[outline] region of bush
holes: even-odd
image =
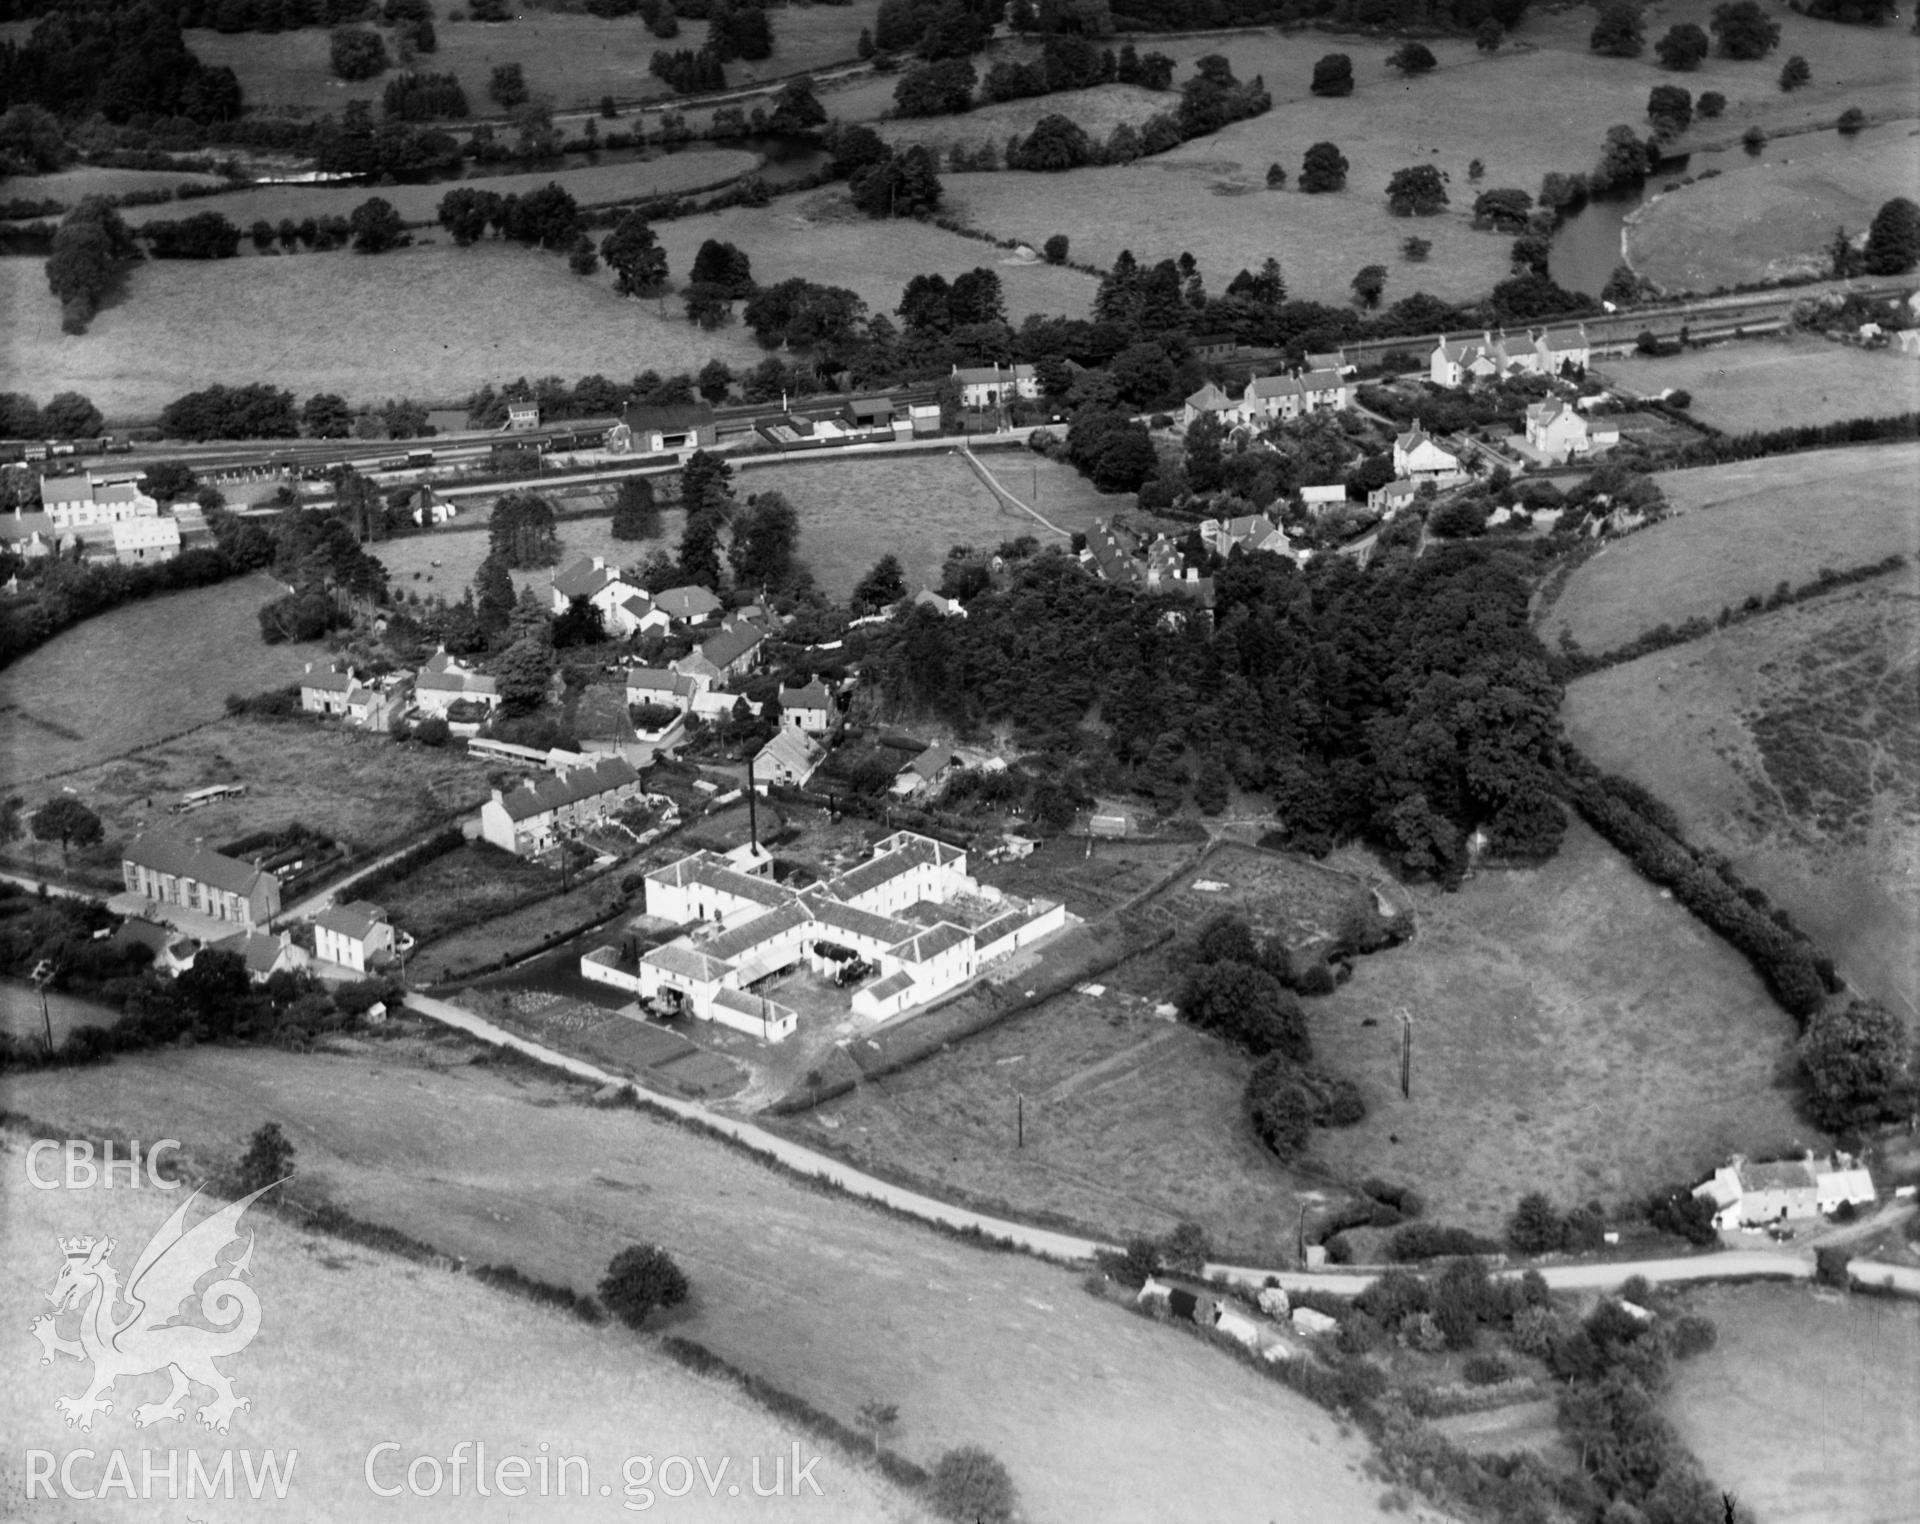
[[[615,1254],[598,1288],[600,1299],[615,1318],[637,1330],[653,1310],[673,1307],[685,1301],[690,1291],[689,1281],[662,1247],[633,1245]]]
[[[1675,1359],[1684,1360],[1712,1350],[1717,1342],[1717,1329],[1715,1324],[1706,1317],[1689,1314],[1681,1317],[1673,1326],[1671,1338],[1672,1354]]]
[[[1704,1198],[1696,1197],[1686,1185],[1671,1185],[1655,1193],[1649,1201],[1647,1219],[1657,1230],[1681,1237],[1698,1246],[1707,1246],[1718,1242],[1718,1233],[1713,1223],[1714,1207]]]
[[[936,1515],[960,1524],[1009,1524],[1015,1516],[1016,1492],[1005,1466],[990,1452],[979,1446],[969,1445],[944,1452],[934,1466],[928,1486],[928,1501]]]
[[[1462,1374],[1468,1385],[1481,1386],[1496,1385],[1510,1378],[1513,1373],[1508,1363],[1497,1355],[1482,1354],[1472,1356],[1465,1362]]]
[[[1431,1223],[1411,1223],[1396,1230],[1387,1241],[1386,1251],[1389,1261],[1407,1263],[1448,1256],[1480,1255],[1498,1253],[1500,1245],[1468,1230]]]
[[[378,33],[363,27],[339,27],[330,36],[330,62],[333,73],[342,80],[355,81],[372,78],[387,69],[388,60],[384,43]]]

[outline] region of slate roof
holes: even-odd
[[[932,781],[940,772],[954,761],[953,749],[944,743],[937,742],[930,745],[903,768],[903,772],[912,771],[925,780]]]
[[[819,746],[797,728],[783,725],[755,757],[756,771],[764,761],[772,761],[786,771],[804,778],[818,766],[824,755]]]
[[[654,406],[635,404],[627,407],[622,418],[629,428],[637,432],[678,432],[713,426],[714,418],[713,408],[703,402]]]
[[[676,861],[646,876],[650,879],[658,879],[675,887],[683,887],[690,883],[699,883],[771,908],[787,903],[793,896],[789,892],[764,879],[736,871],[712,853],[697,853]]]
[[[664,590],[654,596],[654,604],[676,621],[695,621],[706,617],[721,608],[720,600],[709,590],[696,584]]]
[[[581,741],[597,741],[624,744],[637,742],[638,736],[628,711],[627,691],[624,685],[594,684],[582,692],[576,703],[573,718],[573,732]]]
[[[804,925],[812,918],[809,909],[796,899],[790,899],[782,905],[715,936],[703,944],[702,949],[708,956],[727,962],[731,962],[782,934]]]
[[[639,961],[680,976],[706,983],[717,983],[731,971],[726,964],[685,943],[670,943],[646,952]]]
[[[765,640],[765,632],[749,623],[741,622],[716,634],[699,647],[699,654],[716,668],[723,671],[759,646]]]
[[[608,757],[590,766],[574,768],[558,775],[527,782],[503,798],[503,804],[510,820],[525,820],[639,781],[639,775],[629,763],[617,757]]]
[[[801,895],[816,920],[825,926],[890,947],[914,934],[910,924],[839,902],[818,885]]]
[[[749,1017],[777,1023],[782,1022],[797,1015],[792,1009],[772,1000],[728,987],[724,987],[714,994],[713,1003]]]
[[[839,898],[850,902],[916,865],[939,860],[931,842],[923,839],[915,839],[883,852],[828,881],[827,890]]]
[[[286,948],[279,937],[258,932],[241,932],[210,944],[213,951],[240,953],[249,973],[253,975],[266,975],[272,972]]]
[[[273,875],[252,865],[207,849],[193,847],[165,835],[145,835],[137,839],[124,850],[124,859],[155,872],[198,881],[215,889],[247,897],[265,880],[279,881]]]
[[[960,944],[973,940],[973,932],[951,922],[944,922],[932,928],[919,933],[887,950],[889,955],[910,963],[923,963]]]
[[[955,368],[954,377],[963,385],[993,385],[1031,379],[1035,376],[1034,366],[1023,363],[1009,366],[993,367]]]
[[[800,687],[780,689],[778,696],[782,709],[830,709],[833,695],[824,684],[816,680]]]
[[[303,688],[329,692],[349,692],[355,684],[350,673],[329,667],[321,670],[305,672],[299,685]]]
[[[343,905],[333,906],[316,918],[315,925],[339,935],[362,941],[372,934],[374,928],[386,922],[386,913],[381,907],[370,902],[358,901]]]
[[[678,697],[690,697],[697,687],[690,678],[675,672],[653,668],[637,666],[627,669],[626,685],[629,692],[656,693]]]
[[[1750,1192],[1774,1189],[1814,1189],[1816,1182],[1813,1169],[1805,1160],[1794,1159],[1757,1164],[1742,1162],[1738,1167],[1738,1177],[1743,1191]]]
[[[912,975],[902,968],[871,986],[865,992],[872,998],[884,1000],[892,997],[912,987],[914,983]]]
[[[1233,399],[1215,384],[1209,382],[1185,399],[1185,405],[1195,411],[1214,412],[1230,410],[1234,405]]]
[[[592,558],[580,558],[554,577],[553,588],[555,592],[568,599],[578,596],[590,598],[621,580],[619,571],[602,566],[596,567]]]

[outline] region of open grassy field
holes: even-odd
[[[691,1302],[656,1321],[660,1332],[689,1336],[850,1423],[863,1401],[896,1403],[901,1415],[891,1443],[924,1464],[952,1444],[981,1443],[1008,1464],[1032,1524],[1111,1520],[1310,1518],[1335,1524],[1377,1519],[1380,1485],[1359,1472],[1367,1451],[1326,1413],[1209,1349],[1084,1295],[1075,1272],[954,1242],[779,1176],[700,1136],[633,1113],[564,1105],[564,1092],[525,1071],[465,1063],[466,1049],[435,1045],[431,1061],[410,1061],[404,1044],[382,1043],[343,1057],[206,1048],[157,1054],[98,1068],[29,1075],[8,1083],[12,1108],[75,1130],[184,1138],[199,1148],[235,1153],[264,1117],[281,1121],[306,1179],[360,1216],[398,1226],[450,1252],[587,1287],[619,1246],[636,1241],[665,1243],[694,1283]],[[599,1368],[581,1347],[580,1371],[567,1377],[509,1365],[537,1415]],[[396,1358],[448,1385],[448,1359],[407,1341]],[[662,1452],[625,1403],[612,1403],[630,1448]],[[269,1360],[249,1358],[263,1418],[286,1411],[265,1385]],[[452,1410],[502,1446],[522,1428]],[[548,1346],[518,1331],[484,1346],[513,1352]],[[438,1413],[440,1404],[394,1373],[404,1400]],[[40,1282],[43,1259],[26,1257],[23,1296]],[[371,1349],[343,1339],[348,1357],[381,1370]],[[568,1434],[557,1417],[523,1441]],[[652,1380],[637,1356],[622,1366]],[[518,1308],[522,1328],[546,1326]]]
[[[476,116],[498,114],[486,91],[493,66],[518,61],[534,94],[550,96],[559,109],[595,105],[608,93],[621,101],[671,101],[673,93],[648,70],[655,50],[700,49],[707,32],[705,21],[682,20],[679,35],[670,41],[656,40],[637,16],[606,19],[575,11],[528,6],[507,23],[462,22],[458,6],[438,11],[436,52],[418,60],[420,69],[458,75]],[[206,28],[187,32],[188,45],[206,64],[234,67],[250,110],[288,108],[303,112],[337,112],[347,99],[378,100],[387,75],[351,84],[331,77],[328,34],[323,27],[276,33],[223,34]],[[761,62],[734,61],[726,66],[728,84],[737,87],[855,58],[858,32],[873,25],[878,0],[856,0],[847,6],[784,7],[772,11],[775,53]]]
[[[423,948],[409,959],[409,973],[415,983],[423,986],[457,979],[504,959],[530,955],[552,939],[588,923],[606,920],[626,903],[615,875],[603,875],[575,885],[567,894],[554,893],[531,904],[456,930]],[[483,879],[476,874],[466,891],[478,897],[489,894]],[[430,897],[413,901],[421,915],[432,916],[436,913]],[[407,912],[396,912],[396,924],[409,925]],[[548,876],[554,888],[559,888],[559,874]]]
[[[662,223],[657,230],[675,276],[683,278],[701,244],[709,238],[735,243],[752,257],[754,277],[764,286],[794,276],[855,290],[875,313],[892,314],[908,281],[915,275],[938,273],[950,278],[983,265],[1001,276],[1009,320],[1017,325],[1029,314],[1086,316],[1096,284],[1081,272],[1018,258],[1004,249],[904,218],[880,226],[855,210],[840,186],[799,197],[783,198],[764,208],[738,208]],[[967,187],[1019,176],[982,175],[948,178],[949,196],[962,195]],[[1031,240],[1037,249],[1044,232]]]
[[[538,190],[550,182],[559,183],[583,206],[683,192],[733,178],[754,168],[759,158],[749,152],[703,146],[698,150],[577,168],[473,177],[457,183],[506,195]],[[440,201],[457,182],[371,186],[361,185],[269,185],[196,201],[127,209],[123,216],[133,226],[213,209],[244,228],[263,218],[277,225],[280,219],[347,215],[375,194],[389,201],[409,225],[434,225]]]
[[[888,119],[878,129],[887,142],[897,145],[922,144],[944,152],[953,145],[973,147],[987,142],[1003,150],[1010,134],[1026,135],[1043,116],[1062,114],[1077,123],[1097,142],[1103,142],[1115,126],[1125,122],[1137,127],[1153,115],[1177,103],[1177,97],[1131,85],[1112,84],[984,105],[959,115]],[[1037,50],[1024,50],[1025,54],[1003,51],[991,55],[996,62],[1003,58],[1025,61],[1038,57]]]
[[[251,693],[290,682],[323,650],[316,645],[265,645],[260,636],[256,610],[285,590],[263,574],[126,605],[76,626],[0,672],[0,722],[7,735],[0,747],[0,783],[18,784],[70,773],[222,716],[228,693]]]
[[[396,924],[426,944],[454,925],[467,923],[534,892],[560,890],[562,878],[557,871],[475,841],[427,863],[382,891],[382,903],[392,914]]]
[[[1456,894],[1412,888],[1418,931],[1408,944],[1358,960],[1353,978],[1333,995],[1306,1002],[1316,1057],[1360,1084],[1371,1112],[1359,1127],[1316,1134],[1311,1159],[1344,1181],[1376,1175],[1418,1186],[1434,1218],[1494,1231],[1524,1192],[1543,1188],[1560,1200],[1621,1202],[1739,1147],[1801,1135],[1786,1094],[1773,1086],[1795,1031],[1741,961],[1576,822],[1559,857],[1541,869],[1482,872]],[[1278,1259],[1294,1241],[1302,1181],[1264,1154],[1241,1119],[1247,1059],[1154,1013],[1175,987],[1170,970],[1155,956],[1100,977],[1105,994],[1066,996],[821,1111],[843,1145],[865,1126],[873,1157],[947,1186],[1120,1229],[1189,1216],[1221,1240]],[[1398,1017],[1404,1007],[1416,1020],[1413,1099],[1398,1097]],[[1026,1095],[1027,1147],[1016,1152],[1010,1134],[1015,1092]]]
[[[431,401],[460,399],[484,383],[555,374],[571,379],[595,372],[624,376],[649,366],[664,373],[696,369],[714,354],[736,365],[754,363],[760,352],[738,329],[708,335],[675,315],[661,318],[654,304],[623,300],[605,278],[578,279],[552,254],[487,243],[463,250],[441,243],[368,258],[346,254],[217,262],[148,262],[132,272],[124,296],[97,316],[84,336],[65,336],[39,260],[0,259],[0,327],[8,330],[11,369],[35,379],[36,394],[72,389],[87,393],[114,424],[155,418],[169,400],[205,384],[267,381],[305,395],[330,390],[360,403],[407,395]]]
[[[1920,365],[1890,349],[1872,350],[1836,344],[1808,335],[1715,345],[1667,358],[1609,357],[1597,369],[1602,379],[1648,396],[1673,387],[1692,392],[1691,417],[1723,432],[1740,433],[1880,416],[1920,409]]]
[[[1806,152],[1772,157],[1766,162],[1660,195],[1629,218],[1626,246],[1634,270],[1667,291],[1710,291],[1723,286],[1828,272],[1828,248],[1838,225],[1856,234],[1866,228],[1879,206],[1889,198],[1912,191],[1920,155],[1920,134],[1909,120],[1850,140],[1826,133],[1808,136]]]
[[[1761,1285],[1703,1288],[1687,1295],[1688,1309],[1714,1319],[1719,1338],[1713,1351],[1678,1365],[1663,1410],[1710,1475],[1733,1486],[1743,1504],[1767,1524],[1828,1524],[1836,1520],[1892,1521],[1910,1516],[1920,1480],[1920,1307],[1908,1302]]]
[[[1601,767],[1635,778],[1674,809],[1694,843],[1725,853],[1744,877],[1770,894],[1830,953],[1851,984],[1920,1021],[1920,964],[1914,960],[1914,928],[1920,924],[1920,589],[1910,574],[1876,580],[1578,680],[1569,686],[1565,711],[1569,735]]]
[[[184,183],[206,184],[223,183],[220,176],[191,173],[114,169],[95,166],[81,166],[46,175],[9,177],[3,184],[6,199],[56,199],[71,206],[88,195],[118,195],[160,189],[172,190]]]
[[[1799,455],[1665,473],[1658,480],[1679,514],[1608,547],[1582,564],[1545,614],[1540,634],[1551,648],[1565,630],[1589,653],[1614,649],[1662,623],[1678,625],[1693,617],[1715,617],[1723,606],[1737,607],[1751,594],[1770,595],[1782,580],[1799,587],[1826,566],[1838,570],[1875,562],[1897,552],[1920,558],[1920,523],[1913,511],[1915,475],[1920,471],[1920,446],[1905,443]]]
[[[490,787],[486,768],[459,749],[438,750],[393,744],[386,736],[346,730],[336,722],[279,724],[228,718],[103,764],[60,774],[58,787],[68,787],[102,817],[106,835],[100,847],[75,856],[75,866],[90,865],[96,881],[119,884],[119,846],[147,828],[160,828],[219,844],[298,821],[367,855],[404,841],[450,815],[485,802]],[[176,818],[166,811],[182,792],[215,782],[243,782],[248,792]],[[28,792],[30,808],[57,785],[48,782]]]
[[[1028,533],[1047,543],[1064,543],[1034,519],[1003,504],[957,456],[949,453],[915,453],[883,457],[829,457],[803,461],[750,457],[735,462],[737,495],[779,490],[794,503],[801,521],[800,553],[827,594],[842,600],[878,558],[889,551],[900,557],[910,583],[938,584],[945,555],[955,543],[989,547]],[[383,542],[374,551],[388,567],[396,588],[457,599],[469,585],[489,545],[485,532],[466,527]],[[982,460],[1022,501],[1032,501],[1037,487],[1041,513],[1064,529],[1085,529],[1094,519],[1131,506],[1131,500],[1100,494],[1074,469],[1025,452],[989,452]],[[560,524],[563,566],[578,556],[600,555],[613,565],[640,565],[654,549],[675,547],[683,525],[679,510],[666,510],[658,540],[621,541],[611,538],[611,517],[565,517]],[[514,583],[546,593],[555,568],[513,572]],[[475,509],[467,522],[484,523],[485,509]]]
[[[39,994],[29,985],[9,979],[0,981],[0,1031],[13,1038],[35,1044],[44,1043],[46,1030]],[[46,1016],[50,1021],[56,1046],[65,1041],[74,1029],[82,1025],[111,1026],[117,1022],[120,1014],[117,1009],[51,990],[46,993]]]
[[[250,1281],[261,1300],[261,1329],[249,1345],[224,1362],[239,1394],[251,1400],[226,1437],[216,1436],[193,1420],[137,1430],[131,1417],[134,1403],[164,1398],[161,1376],[127,1377],[116,1387],[114,1408],[87,1435],[64,1428],[52,1400],[84,1390],[86,1367],[64,1357],[49,1368],[25,1359],[0,1396],[0,1421],[19,1446],[6,1460],[4,1488],[10,1512],[49,1518],[69,1504],[23,1501],[22,1449],[96,1452],[76,1459],[72,1477],[82,1489],[100,1481],[110,1452],[124,1451],[140,1488],[139,1450],[171,1455],[184,1498],[191,1450],[210,1472],[225,1458],[238,1474],[234,1501],[167,1504],[165,1459],[152,1498],[108,1492],[79,1512],[90,1520],[113,1521],[264,1511],[304,1519],[368,1517],[377,1507],[366,1481],[369,1451],[386,1442],[402,1448],[374,1457],[381,1485],[404,1485],[407,1465],[418,1455],[446,1458],[460,1441],[486,1440],[489,1463],[511,1454],[546,1466],[540,1447],[588,1462],[587,1494],[582,1497],[578,1466],[567,1468],[567,1496],[540,1495],[538,1470],[526,1473],[541,1518],[620,1517],[629,1454],[701,1456],[716,1471],[725,1457],[739,1494],[684,1513],[655,1490],[650,1501],[688,1517],[789,1518],[794,1499],[754,1498],[749,1482],[754,1456],[770,1485],[774,1454],[789,1457],[798,1433],[727,1382],[686,1372],[630,1331],[593,1327],[460,1276],[303,1231],[255,1208],[241,1220],[254,1239]],[[13,1133],[0,1153],[6,1210],[0,1217],[0,1305],[20,1330],[41,1313],[61,1263],[53,1240],[89,1231],[118,1241],[111,1260],[123,1275],[184,1194],[143,1189],[28,1190],[24,1182],[25,1133]],[[830,1449],[813,1472],[824,1496],[814,1504],[832,1518],[901,1524],[928,1518],[917,1502],[852,1454]],[[402,1495],[399,1509],[409,1520],[505,1520],[529,1515],[499,1493],[476,1496],[469,1448],[467,1471],[435,1496]],[[242,1461],[229,1450],[276,1451],[289,1478],[285,1502],[250,1500]],[[574,1264],[571,1277],[591,1280],[594,1266]],[[203,1200],[191,1210],[197,1221],[218,1204]],[[823,1449],[807,1437],[805,1455]]]

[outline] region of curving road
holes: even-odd
[[[694,1102],[643,1090],[647,1103],[727,1137],[787,1169],[825,1181],[853,1197],[872,1200],[910,1216],[953,1229],[976,1231],[1058,1261],[1083,1262],[1119,1246],[972,1211],[878,1178],[759,1127]],[[1545,1267],[1541,1272],[1550,1286],[1562,1290],[1611,1290],[1632,1276],[1668,1283],[1754,1278],[1810,1280],[1815,1270],[1809,1253],[1736,1250],[1721,1254]],[[631,1080],[518,1035],[452,1003],[410,991],[404,1001],[415,1012],[495,1046],[509,1048],[596,1085],[627,1086]],[[1315,1289],[1350,1296],[1365,1290],[1377,1276],[1371,1271],[1305,1271],[1209,1264],[1204,1273],[1222,1275],[1237,1285],[1254,1288],[1273,1282],[1290,1291]]]

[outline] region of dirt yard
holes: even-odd
[[[0,772],[9,786],[61,778],[223,716],[228,693],[251,694],[295,680],[307,662],[325,654],[319,645],[267,645],[262,641],[256,611],[285,589],[263,574],[121,606],[68,630],[0,672],[0,720],[8,736],[0,751]],[[168,674],[164,683],[154,681],[156,671]]]
[[[1806,1289],[1754,1285],[1704,1289],[1688,1294],[1688,1309],[1714,1319],[1719,1335],[1715,1350],[1678,1366],[1663,1409],[1710,1475],[1734,1485],[1741,1502],[1767,1524],[1827,1524],[1840,1520],[1893,1520],[1909,1516],[1920,1482],[1920,1307],[1904,1302]]]
[[[1662,473],[1657,481],[1679,513],[1606,548],[1579,566],[1541,621],[1541,636],[1551,649],[1565,630],[1590,654],[1613,650],[1660,624],[1680,625],[1692,617],[1715,618],[1722,607],[1738,608],[1749,595],[1770,596],[1782,581],[1798,588],[1826,568],[1841,570],[1873,563],[1898,552],[1920,560],[1920,523],[1913,513],[1913,488],[1920,465],[1920,445],[1901,443]]]
[[[688,1335],[849,1422],[869,1399],[899,1405],[895,1446],[923,1463],[953,1444],[979,1442],[1007,1462],[1034,1524],[1087,1519],[1159,1524],[1171,1509],[1207,1519],[1267,1518],[1279,1504],[1328,1524],[1377,1519],[1380,1485],[1361,1474],[1366,1450],[1322,1411],[1207,1348],[1086,1296],[1077,1273],[956,1243],[781,1177],[708,1140],[630,1112],[584,1110],[541,1078],[466,1062],[467,1050],[442,1046],[424,1067],[399,1043],[341,1057],[202,1048],[11,1081],[9,1105],[83,1135],[91,1128],[147,1137],[158,1127],[203,1151],[234,1152],[266,1117],[281,1121],[307,1180],[359,1215],[396,1226],[470,1260],[513,1262],[529,1273],[586,1287],[618,1248],[635,1241],[664,1242],[694,1283],[692,1302],[658,1320],[658,1332]],[[515,1369],[537,1404],[572,1388]],[[398,1359],[445,1382],[446,1363],[424,1350]]]
[[[1669,358],[1608,358],[1598,368],[1600,378],[1646,396],[1671,387],[1692,393],[1691,417],[1728,434],[1787,428],[1920,410],[1920,364],[1891,350],[1868,350],[1807,335],[1714,345]]]
[[[1675,810],[1693,842],[1726,853],[1740,874],[1775,898],[1832,955],[1849,982],[1920,1022],[1920,969],[1911,956],[1920,913],[1920,591],[1911,573],[1864,584],[1578,680],[1567,690],[1567,733],[1600,767],[1633,777]]]
[[[184,1192],[24,1188],[24,1133],[14,1132],[0,1149],[7,1209],[0,1223],[0,1306],[28,1349],[0,1395],[0,1421],[17,1445],[79,1455],[72,1470],[76,1487],[98,1485],[116,1447],[125,1447],[139,1488],[138,1448],[173,1454],[184,1496],[191,1450],[209,1473],[228,1460],[240,1502],[165,1503],[165,1462],[152,1498],[103,1497],[89,1501],[83,1517],[106,1522],[264,1511],[311,1519],[369,1517],[379,1509],[366,1481],[369,1452],[384,1442],[401,1446],[373,1457],[381,1485],[402,1485],[416,1456],[446,1458],[460,1441],[484,1440],[490,1463],[513,1454],[545,1466],[540,1447],[587,1460],[586,1502],[576,1466],[567,1467],[568,1496],[541,1498],[539,1515],[564,1520],[619,1515],[619,1503],[641,1504],[622,1469],[630,1454],[700,1456],[742,1484],[723,1512],[747,1520],[792,1517],[794,1501],[754,1499],[749,1481],[756,1456],[770,1485],[775,1454],[790,1458],[797,1432],[722,1379],[692,1375],[630,1331],[590,1326],[463,1277],[306,1232],[254,1208],[242,1218],[241,1234],[253,1236],[250,1280],[263,1309],[259,1334],[223,1364],[250,1407],[236,1414],[228,1436],[216,1436],[193,1420],[136,1430],[131,1417],[135,1403],[165,1398],[161,1376],[126,1377],[114,1388],[114,1411],[96,1420],[91,1434],[64,1429],[52,1401],[84,1390],[86,1367],[65,1357],[43,1369],[23,1331],[41,1313],[61,1262],[53,1240],[90,1231],[118,1240],[111,1261],[124,1276]],[[858,1456],[829,1448],[814,1473],[833,1519],[914,1524],[931,1516]],[[503,1521],[528,1515],[500,1495],[475,1496],[470,1448],[461,1487],[388,1505],[411,1521]],[[247,1495],[244,1465],[229,1449],[277,1452],[287,1479],[286,1504],[256,1504]],[[21,1507],[18,1450],[7,1457],[4,1486],[11,1509]],[[576,1262],[559,1272],[590,1280],[598,1271]],[[528,1473],[529,1496],[540,1497],[535,1469]],[[45,1502],[25,1507],[29,1517],[50,1511]],[[824,1447],[803,1439],[806,1456]]]

